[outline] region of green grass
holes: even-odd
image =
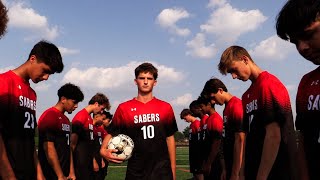
[[[187,180],[192,178],[192,174],[190,173],[189,173],[188,148],[189,147],[177,147],[176,156],[177,169],[176,174],[177,180]],[[123,180],[125,179],[126,167],[126,163],[120,164],[116,164],[110,163],[108,169],[108,174],[105,180]]]

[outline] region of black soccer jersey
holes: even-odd
[[[166,140],[166,138],[174,134],[177,130],[177,125],[171,105],[165,102],[155,98],[145,104],[135,99],[120,104],[115,113],[108,133],[112,134],[113,136],[119,133],[125,134],[131,137],[134,143],[134,147],[132,156],[128,162],[126,178],[128,180],[134,179],[147,180],[168,180],[172,179],[172,174],[171,167]]]
[[[281,132],[281,141],[278,153],[276,159],[269,175],[268,179],[290,179],[290,174],[289,170],[290,166],[289,159],[289,155],[287,141],[293,130],[293,121],[290,101],[288,93],[284,85],[274,76],[265,71],[260,74],[258,78],[243,95],[242,99],[244,114],[243,125],[244,123],[244,129],[247,134],[246,143],[245,175],[247,179],[254,179],[256,178],[261,159],[264,141],[266,132],[265,127],[272,122],[276,122],[279,124]]]
[[[201,133],[200,121],[198,120],[196,120],[190,124],[189,135],[189,158],[190,172],[193,173],[200,173],[202,164],[201,158],[200,153],[201,155],[202,151],[200,147],[200,131]]]
[[[36,120],[36,100],[37,100],[35,91],[31,88],[29,82],[25,82],[22,78],[18,76],[12,71],[9,71],[0,75],[0,80],[1,84],[0,89],[0,114],[1,118],[0,123],[0,130],[4,143],[9,161],[17,179],[35,179],[36,171],[34,161],[34,150],[35,144],[34,139],[35,129],[37,125]]]
[[[320,66],[318,68],[310,72],[303,77],[300,82],[298,89],[296,100],[296,109],[297,113],[296,124],[296,128],[301,131],[304,136],[304,143],[306,156],[308,164],[309,173],[310,179],[315,180],[320,179]]]
[[[60,111],[53,107],[45,111],[41,116],[38,122],[39,136],[39,146],[38,155],[41,166],[46,179],[58,179],[54,171],[47,158],[44,148],[44,142],[53,142],[64,176],[68,177],[70,169],[70,122],[68,118]]]

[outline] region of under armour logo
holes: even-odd
[[[247,97],[248,99],[250,96],[250,94],[248,94]]]
[[[320,80],[314,80],[316,81],[312,81],[311,86],[314,85],[318,85],[319,81]]]
[[[136,111],[136,108],[131,108],[131,111]]]
[[[62,119],[60,116],[58,119]]]
[[[18,88],[21,89],[21,86],[19,85],[18,84]]]

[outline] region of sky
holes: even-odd
[[[38,96],[37,107],[37,118],[41,115],[43,111],[55,105],[58,100],[57,91],[63,84],[70,82],[80,86],[86,98],[79,105],[72,115],[67,115],[71,119],[80,110],[86,106],[93,95],[99,92],[106,94],[111,102],[110,112],[114,113],[120,103],[136,97],[137,89],[134,83],[134,69],[143,62],[151,62],[159,69],[158,83],[154,89],[154,96],[170,103],[174,110],[179,131],[190,125],[180,119],[180,112],[199,96],[206,81],[212,77],[220,78],[226,85],[230,93],[240,98],[251,83],[232,79],[231,75],[221,75],[217,68],[222,52],[231,45],[238,45],[246,48],[257,65],[263,69],[277,76],[287,88],[291,99],[293,114],[295,118],[295,100],[297,88],[301,77],[308,72],[316,68],[312,63],[303,59],[298,53],[293,45],[276,37],[275,19],[285,0],[270,1],[252,0],[143,0],[136,1],[124,0],[81,0],[54,0],[4,0],[5,5],[9,8],[9,22],[7,34],[0,40],[0,73],[15,68],[26,61],[33,46],[40,40],[46,40],[55,44],[62,54],[65,67],[62,73],[50,76],[48,81],[30,85],[36,90]],[[218,113],[222,116],[223,106],[215,106]]]

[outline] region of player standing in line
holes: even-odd
[[[102,93],[98,93],[92,97],[88,105],[76,114],[72,121],[71,147],[72,151],[73,151],[74,167],[77,179],[78,180],[86,180],[93,179],[93,148],[92,148],[94,140],[93,127],[93,120],[90,114],[94,114],[101,113],[105,109],[110,109],[109,99]]]
[[[7,12],[8,12],[7,8],[6,8],[1,0],[0,1],[0,38],[2,38],[6,32],[8,20],[8,16]]]
[[[38,121],[39,137],[38,155],[39,159],[44,175],[46,179],[55,179],[64,180],[71,179],[76,180],[73,163],[72,152],[70,146],[70,138],[71,128],[69,118],[63,114],[66,112],[70,114],[78,107],[78,103],[82,101],[84,97],[82,92],[79,87],[69,83],[67,83],[58,90],[58,94],[59,100],[56,105],[46,110],[41,116]]]
[[[202,138],[202,131],[207,120],[209,116],[210,115],[206,114],[203,112],[199,103],[197,100],[195,100],[191,102],[189,106],[190,110],[194,116],[199,118],[200,120],[200,132],[198,132],[199,147],[198,148],[200,152],[192,157],[193,159],[197,160],[197,165],[198,163],[199,167],[196,173],[196,175],[199,180],[203,180],[204,178],[202,167],[203,162],[202,158],[203,160],[202,154],[203,156],[202,147],[203,143]]]
[[[108,128],[112,121],[113,115],[109,112],[107,111],[103,113],[106,115],[106,116],[105,120],[104,118],[103,121],[102,127],[108,132]]]
[[[108,113],[107,111],[103,110],[103,112],[99,113],[93,115],[94,135],[94,148],[93,161],[94,179],[97,180],[104,180],[107,173],[108,162],[104,160],[100,154],[100,150],[103,140],[107,134],[107,132],[104,128],[103,125],[104,121],[106,121]]]
[[[320,45],[320,0],[289,0],[278,14],[276,26],[278,36],[284,40],[288,40],[295,45],[299,53],[307,60],[317,65],[317,68],[303,76],[299,84],[296,100],[296,129],[300,131],[302,137],[299,146],[302,147],[302,159],[298,160],[301,166],[305,157],[306,159],[309,176],[311,180],[320,180],[320,123],[319,119],[320,115],[320,105],[319,101],[320,93]],[[305,173],[304,176],[308,176]]]
[[[37,125],[36,120],[36,101],[37,99],[35,91],[30,86],[29,81],[31,80],[35,83],[48,79],[50,75],[56,72],[60,73],[63,69],[62,57],[58,49],[55,45],[45,41],[39,41],[33,48],[30,53],[27,61],[15,69],[14,70],[10,70],[0,75],[0,80],[1,84],[0,91],[0,113],[1,117],[0,124],[0,174],[3,179],[25,179],[23,180],[36,179],[37,174],[38,177],[43,176],[40,165],[38,161],[35,145],[34,136]]]
[[[121,163],[123,159],[115,157],[111,153],[117,151],[115,150],[107,149],[108,141],[114,136],[120,133],[125,134],[132,138],[135,145],[132,156],[128,162],[126,177],[126,180],[170,180],[175,179],[176,163],[176,154],[174,134],[177,130],[177,126],[173,110],[170,104],[154,97],[152,91],[157,82],[158,70],[150,63],[144,63],[135,68],[135,80],[138,90],[138,96],[132,99],[119,105],[115,113],[107,136],[104,140],[101,150],[101,155],[111,162]]]
[[[241,166],[244,147],[245,134],[242,128],[243,112],[242,103],[240,99],[233,95],[229,93],[226,87],[222,81],[216,78],[211,78],[213,79],[208,80],[205,85],[201,94],[208,98],[213,100],[217,104],[221,105],[225,105],[223,113],[224,129],[223,152],[226,166],[227,178],[229,180],[239,180],[240,170]]]
[[[200,105],[203,113],[210,115],[203,126],[201,135],[202,139],[202,145],[201,147],[203,151],[203,164],[202,168],[205,180],[210,179],[216,180],[225,179],[223,170],[225,170],[224,163],[222,159],[223,155],[221,152],[221,146],[223,126],[223,121],[221,117],[215,110],[214,105],[216,104],[209,102],[211,100],[203,97],[199,97],[197,101]]]
[[[193,175],[194,180],[203,180],[203,176],[201,172],[201,165],[202,165],[199,157],[198,156],[200,152],[201,154],[200,143],[200,133],[201,131],[200,122],[193,114],[189,109],[183,109],[180,114],[180,118],[185,120],[188,123],[190,123],[189,136],[189,159],[190,171]]]
[[[294,159],[290,159],[295,148],[293,120],[289,95],[285,87],[278,78],[268,72],[261,69],[256,65],[247,51],[243,47],[237,46],[231,46],[224,51],[218,66],[221,73],[224,74],[230,73],[233,79],[238,79],[244,81],[250,80],[252,83],[248,90],[243,94],[242,99],[244,114],[243,118],[244,130],[246,133],[245,160],[245,176],[246,180],[257,179],[273,179],[281,179],[283,180],[295,178],[290,171],[292,167]]]

